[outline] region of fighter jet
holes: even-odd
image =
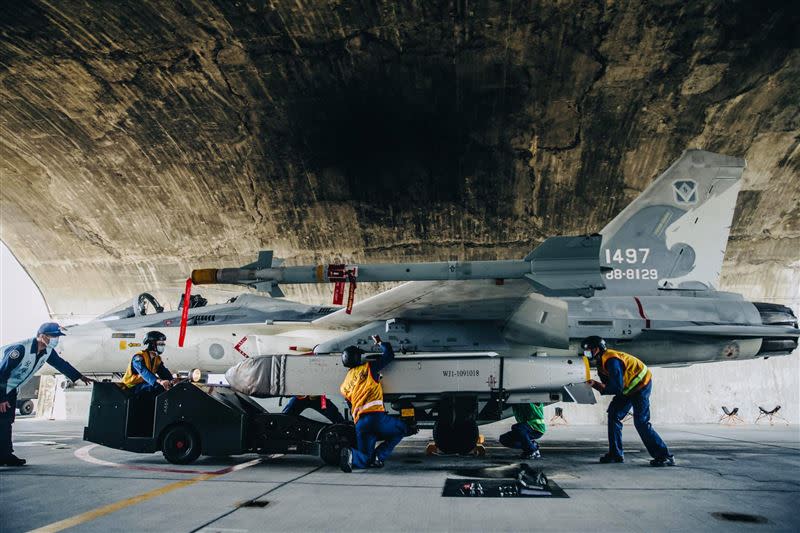
[[[513,359],[576,354],[579,340],[589,335],[601,335],[616,347],[636,354],[651,366],[683,366],[704,362],[739,360],[788,354],[797,348],[800,332],[794,311],[782,305],[747,301],[739,294],[716,290],[745,163],[744,159],[689,149],[600,232],[599,260],[604,266],[604,290],[588,276],[571,272],[562,252],[547,268],[549,247],[558,248],[566,242],[547,241],[522,261],[434,264],[368,264],[203,270],[192,273],[196,283],[231,283],[266,286],[275,292],[281,283],[334,282],[340,284],[379,281],[410,281],[398,287],[313,321],[317,327],[350,328],[347,332],[318,343],[314,350],[316,354],[336,353],[349,345],[369,346],[370,335],[381,334],[405,353],[451,354],[462,370],[460,356],[467,352],[490,353]],[[503,415],[495,393],[504,384],[488,381],[485,391],[458,388],[438,398],[408,390],[408,385],[387,391],[387,399],[404,400],[426,408],[440,435],[450,435],[448,448],[466,449],[477,433],[475,424]],[[503,398],[504,403],[515,401],[560,401],[574,396],[567,390],[556,392],[557,382]],[[559,307],[552,297],[567,303],[567,333],[558,327]],[[556,273],[574,284],[551,283],[547,275]],[[458,276],[466,272],[486,274],[481,280]]]
[[[191,275],[196,285],[211,283],[246,285],[274,296],[244,294],[229,303],[212,306],[189,306],[187,346],[177,347],[180,312],[141,313],[138,308],[150,300],[145,294],[121,311],[106,314],[88,325],[72,327],[63,343],[64,354],[83,366],[120,372],[148,329],[164,329],[171,341],[165,357],[170,368],[221,371],[248,356],[295,353],[335,354],[348,345],[370,346],[370,335],[379,334],[409,358],[433,353],[456,360],[469,353],[502,358],[524,358],[541,367],[545,357],[574,356],[579,339],[594,334],[654,365],[674,366],[790,354],[798,345],[797,319],[791,309],[779,305],[746,301],[741,295],[716,290],[745,163],[743,159],[689,149],[596,236],[551,238],[521,260],[429,263],[284,266],[273,261],[271,252],[263,252],[256,263],[237,268],[195,270]],[[503,398],[504,384],[494,374],[486,377],[485,391],[469,390],[455,401],[450,387],[441,387],[441,395],[395,389],[387,382],[387,399],[416,403],[426,418],[440,426],[439,434],[463,435],[467,445],[479,423],[502,417],[502,404],[517,401],[555,401],[577,399],[558,379]],[[280,283],[335,283],[336,304],[343,303],[344,288],[349,284],[348,306],[342,308],[310,306],[281,299]],[[356,285],[374,281],[408,281],[400,286],[354,304]],[[460,365],[436,370],[450,380],[469,370]],[[313,388],[315,380],[303,380],[303,386]],[[303,393],[328,393],[309,389]]]
[[[190,371],[196,369],[206,372],[222,372],[250,355],[281,353],[301,353],[310,351],[318,343],[342,333],[314,325],[314,320],[334,312],[338,307],[308,305],[255,293],[242,293],[223,303],[210,305],[200,294],[191,295],[187,320],[190,333],[184,346],[178,346],[179,332],[182,310],[167,311],[150,292],[142,294],[84,324],[68,326],[59,348],[60,353],[77,364],[87,373],[111,374],[124,372],[133,355],[142,349],[142,339],[149,330],[159,330],[167,335],[167,349],[163,357],[166,366],[173,371]]]
[[[535,313],[521,313],[521,306],[530,305],[544,312],[544,305],[557,306],[552,300],[544,300],[541,295],[557,297],[567,303],[570,345],[557,350],[557,332],[548,340],[538,330],[536,341],[551,353],[575,353],[579,339],[598,334],[624,349],[640,354],[648,364],[671,366],[790,354],[798,345],[797,318],[789,307],[776,304],[746,301],[740,294],[718,291],[717,287],[745,163],[744,159],[689,149],[601,231],[600,261],[604,266],[603,285],[591,279],[591,260],[582,255],[583,269],[577,269],[560,247],[577,243],[560,238],[548,240],[522,261],[502,261],[250,268],[197,270],[192,275],[196,283],[233,283],[279,290],[279,283],[410,281],[403,285],[313,321],[320,328],[346,328],[352,331],[318,343],[316,353],[335,352],[351,344],[368,344],[370,335],[391,333],[389,338],[405,352],[434,352],[491,350],[506,355],[531,355],[536,343],[515,335],[519,328],[530,328]],[[530,300],[533,295],[540,296],[534,305]]]

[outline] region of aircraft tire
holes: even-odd
[[[29,415],[33,413],[34,409],[34,404],[32,400],[26,400],[19,403],[18,408],[21,415]]]
[[[335,466],[339,465],[341,448],[350,447],[354,447],[356,443],[354,426],[349,424],[332,424],[321,431],[319,439],[320,443],[320,457],[325,464]]]
[[[162,452],[167,461],[173,464],[183,465],[192,463],[200,456],[201,450],[201,444],[200,439],[197,433],[192,427],[187,424],[178,424],[167,429],[162,440]]]
[[[479,436],[478,426],[474,421],[467,420],[463,421],[457,421],[452,424],[446,424],[440,421],[436,422],[433,429],[433,439],[438,449],[445,454],[466,454],[472,451],[477,444]]]

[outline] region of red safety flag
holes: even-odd
[[[322,410],[325,410],[327,407],[327,400],[325,395],[322,395],[320,399],[320,405]]]
[[[351,314],[354,302],[354,297],[356,289],[356,282],[355,277],[350,276],[350,280],[348,298],[346,310],[346,314]]]
[[[334,305],[342,305],[343,301],[344,292],[344,288],[345,282],[336,282],[334,287],[333,302]]]
[[[188,316],[188,313],[190,305],[190,301],[192,282],[191,278],[186,280],[186,281],[181,320],[180,325],[178,346],[183,348],[185,339]]]

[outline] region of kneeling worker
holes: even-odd
[[[165,350],[166,335],[158,331],[149,331],[142,342],[146,348],[134,355],[122,379],[122,383],[137,395],[149,393],[158,394],[170,389],[174,381],[171,373],[164,365],[160,356]]]
[[[539,403],[512,404],[512,411],[517,423],[512,426],[509,432],[500,435],[499,440],[503,446],[522,450],[521,459],[541,459],[541,454],[536,440],[542,437],[546,431],[546,425],[543,412],[543,404]]]
[[[357,445],[355,449],[346,448],[341,451],[340,465],[343,472],[351,472],[353,468],[382,467],[392,451],[407,433],[407,426],[399,418],[387,415],[384,406],[380,372],[395,358],[391,343],[381,341],[380,337],[376,335],[373,339],[383,353],[378,361],[362,363],[363,350],[353,346],[347,347],[342,354],[343,366],[350,368],[339,391],[350,404],[355,423]],[[384,441],[375,449],[377,440]]]
[[[9,344],[0,348],[0,466],[24,466],[26,461],[13,455],[12,436],[12,425],[15,419],[17,391],[30,380],[46,362],[73,381],[81,380],[88,385],[93,380],[84,376],[70,364],[59,356],[55,349],[59,341],[59,337],[65,334],[56,322],[46,322],[38,329],[36,337]]]
[[[643,443],[653,458],[650,462],[651,466],[674,466],[675,462],[666,445],[650,423],[650,406],[649,399],[652,389],[652,374],[642,361],[629,354],[607,348],[605,340],[598,336],[591,336],[582,340],[581,344],[584,354],[596,366],[601,382],[591,380],[591,385],[603,395],[615,395],[608,407],[608,430],[609,452],[600,458],[600,463],[624,463],[622,443],[622,421],[632,407],[635,427]]]

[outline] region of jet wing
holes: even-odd
[[[350,316],[343,309],[314,321],[312,325],[323,328],[339,328],[351,330],[379,321],[393,319],[428,321],[486,321],[499,323],[506,340],[511,343],[555,348],[568,348],[567,306],[564,301],[542,295],[533,291],[530,284],[523,280],[508,280],[500,285],[492,280],[409,282],[369,298],[353,306]]]
[[[532,291],[529,283],[521,280],[508,280],[502,285],[498,285],[492,280],[478,280],[474,281],[441,281],[409,282],[356,303],[349,315],[342,309],[314,321],[313,325],[328,328],[356,328],[377,320],[387,320],[393,318],[412,320],[507,320]]]

